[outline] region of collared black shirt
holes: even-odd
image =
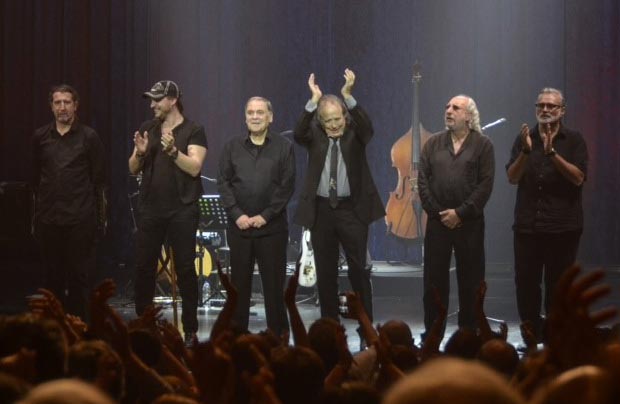
[[[294,191],[295,169],[295,161],[292,143],[280,135],[269,131],[262,146],[253,145],[248,135],[235,137],[226,143],[219,160],[218,185],[222,203],[228,213],[230,229],[254,236],[273,233],[287,230],[286,206]],[[244,214],[250,216],[261,215],[268,223],[261,228],[242,231],[236,226],[235,221]]]
[[[92,128],[75,121],[69,131],[62,136],[57,132],[55,122],[51,123],[40,128],[35,131],[32,144],[34,168],[33,187],[36,193],[36,218],[44,223],[58,225],[72,225],[88,220],[95,220],[96,198],[96,189],[103,188],[105,179],[104,147],[98,135]]]
[[[531,233],[537,232],[544,233],[555,233],[571,231],[581,231],[583,226],[582,195],[582,186],[576,186],[563,176],[555,167],[550,157],[544,156],[544,146],[536,123],[531,131],[530,136],[532,140],[532,150],[527,158],[525,170],[518,184],[514,215],[515,219],[513,230],[518,232]],[[558,155],[581,170],[587,177],[587,165],[588,157],[586,144],[582,135],[578,132],[561,126],[559,131],[553,140],[553,146]],[[507,170],[517,158],[521,150],[521,136],[517,135],[511,151],[511,157],[506,166]]]
[[[420,158],[420,167],[418,171],[418,182],[419,192],[423,208],[431,218],[439,217],[439,212],[448,209],[454,209],[462,221],[473,219],[483,216],[483,209],[490,196],[493,186],[495,165],[494,156],[494,148],[489,138],[471,130],[458,152],[455,156],[450,132],[444,131],[430,137],[424,146]]]

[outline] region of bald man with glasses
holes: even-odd
[[[564,270],[575,262],[583,226],[582,189],[586,177],[588,156],[586,144],[582,135],[578,132],[565,127],[562,122],[566,107],[562,92],[553,88],[543,88],[539,94],[535,106],[537,124],[531,129],[524,123],[512,147],[510,160],[506,166],[509,183],[518,185],[513,229],[514,233],[515,277],[518,310],[521,320],[531,322],[540,341],[543,336],[543,319],[541,315],[542,297],[541,284],[544,276],[544,299],[545,313],[549,309],[554,287]]]

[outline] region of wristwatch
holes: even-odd
[[[547,153],[544,154],[548,157],[551,157],[556,155],[556,152],[554,148],[553,148]]]
[[[178,148],[175,148],[174,152],[170,153],[169,156],[173,159],[171,160],[176,160],[178,156],[179,152]]]

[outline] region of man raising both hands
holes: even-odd
[[[370,118],[353,97],[351,93],[356,77],[353,71],[346,69],[344,73],[345,83],[341,91],[344,101],[334,95],[323,95],[312,73],[307,81],[312,96],[295,128],[294,140],[308,150],[308,166],[295,217],[295,222],[312,230],[312,241],[317,269],[317,283],[322,317],[338,318],[338,273],[339,245],[343,246],[348,266],[348,276],[353,290],[359,293],[365,310],[372,320],[372,292],[369,272],[366,268],[368,228],[369,224],[385,215],[385,211],[372,178],[366,156],[366,148],[374,133]]]

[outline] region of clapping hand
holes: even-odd
[[[532,142],[528,125],[526,123],[522,123],[520,134],[521,138],[521,150],[525,152],[525,153],[529,153],[532,149]]]
[[[312,94],[311,100],[314,104],[318,104],[318,102],[322,95],[322,93],[319,87],[315,82],[315,76],[313,72],[309,77],[308,81],[308,85],[310,90]]]
[[[352,97],[352,89],[354,85],[356,76],[355,77],[355,73],[351,70],[347,68],[344,73],[343,77],[345,78],[345,83],[341,89],[341,93],[344,99],[348,99]]]

